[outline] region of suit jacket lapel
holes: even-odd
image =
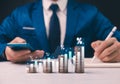
[[[77,24],[78,20],[78,17],[79,19],[77,12],[76,13],[75,9],[77,5],[76,3],[72,2],[72,0],[68,0],[67,11],[67,19],[66,30],[66,34],[65,38],[64,45],[68,46],[72,46],[73,45],[69,43],[73,43],[70,41],[72,41],[75,34],[76,29],[78,22]]]
[[[41,45],[40,45],[43,50],[49,51],[48,41],[47,38],[45,25],[44,20],[43,11],[42,4],[42,0],[40,0],[38,4],[35,4],[37,5],[33,8],[35,8],[32,14],[32,17],[33,25],[36,29],[36,33],[39,39],[38,40],[39,42],[38,43],[40,42]],[[76,11],[75,10],[75,9],[77,6],[76,2],[75,4],[73,0],[73,3],[72,0],[68,0],[67,11],[67,19],[66,30],[66,34],[64,42],[64,45],[69,46],[73,45],[69,43],[73,43],[70,41],[72,41],[75,34],[76,28],[78,23],[79,17]]]
[[[35,43],[40,43],[41,48],[44,50],[48,51],[49,47],[48,49],[48,43],[47,39],[46,30],[45,26],[43,13],[42,0],[40,0],[39,3],[37,3],[35,7],[33,8],[35,8],[32,14],[33,26],[36,28],[36,32],[38,39],[39,37],[38,41],[40,41]]]

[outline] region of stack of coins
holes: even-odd
[[[31,61],[27,63],[27,72],[30,73],[37,73],[38,71],[38,66],[37,61]]]
[[[44,60],[43,63],[43,72],[46,73],[52,73],[52,62],[50,58],[47,58],[47,60]]]
[[[67,55],[61,55],[58,57],[59,67],[59,73],[68,73],[68,60]]]
[[[82,38],[77,38],[77,42],[78,41],[76,46],[75,47],[75,73],[84,73],[84,52],[85,54],[84,48],[84,44],[82,40],[80,39]]]

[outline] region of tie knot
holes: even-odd
[[[54,11],[52,12],[57,12],[59,8],[57,4],[53,4],[50,6],[50,10]]]

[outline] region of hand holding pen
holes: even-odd
[[[91,62],[93,63],[96,59],[98,60],[99,59],[104,62],[113,62],[120,61],[120,42],[118,42],[116,38],[112,38],[112,36],[116,30],[118,28],[114,27],[113,28],[106,38],[105,41],[98,41],[94,42],[91,44],[92,46],[95,51],[94,55],[95,55],[92,60]]]

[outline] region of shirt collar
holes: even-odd
[[[42,0],[43,6],[46,10],[49,10],[49,8],[51,5],[52,4],[58,4],[58,5],[60,9],[60,11],[64,11],[66,8],[68,0],[59,0],[55,2],[51,0]]]

